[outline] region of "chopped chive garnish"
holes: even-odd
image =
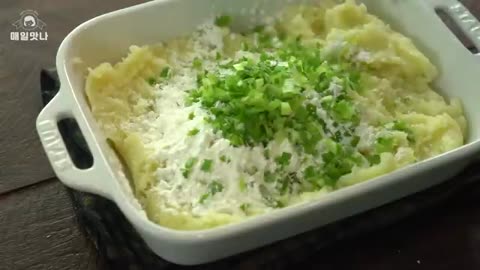
[[[170,74],[170,67],[165,67],[162,71],[160,75],[161,78],[169,78]]]
[[[245,213],[247,213],[248,209],[250,208],[250,204],[246,203],[244,203],[240,205],[240,209]]]
[[[189,136],[194,136],[198,134],[199,133],[199,129],[195,128],[191,130],[186,134]]]
[[[186,178],[188,178],[193,168],[197,162],[199,160],[196,158],[190,158],[185,164],[183,169],[182,170],[182,175]]]
[[[375,145],[375,149],[376,153],[380,154],[386,152],[391,152],[393,151],[395,147],[395,143],[393,138],[389,137],[380,137],[379,139],[378,137]]]
[[[197,103],[210,115],[204,119],[217,134],[228,140],[232,146],[265,147],[273,141],[289,140],[298,154],[309,154],[324,161],[320,166],[307,169],[303,172],[309,178],[307,186],[317,189],[325,185],[334,186],[341,176],[350,173],[355,165],[366,162],[367,157],[360,155],[356,149],[359,139],[354,132],[359,123],[359,114],[350,92],[359,90],[360,78],[359,67],[348,64],[341,59],[327,59],[322,55],[321,48],[314,45],[306,45],[300,38],[294,39],[286,35],[278,43],[275,50],[271,50],[274,36],[260,27],[256,27],[255,39],[245,40],[241,43],[242,50],[258,53],[259,58],[240,57],[221,64],[218,70],[208,72],[204,71],[197,75],[197,88],[188,93],[187,104]],[[264,173],[264,183],[273,183],[279,193],[284,194],[292,190],[292,184],[300,181],[286,171],[294,153],[283,152],[280,156],[272,157],[266,149],[263,153],[266,159],[274,159],[278,166],[275,171]],[[279,194],[270,194],[269,201],[271,205],[281,205],[275,196]],[[228,162],[228,158],[222,156],[218,158],[222,162]],[[224,19],[216,18],[220,25]],[[343,146],[344,141],[350,142]]]
[[[354,117],[356,115],[356,111],[354,106],[352,103],[345,100],[342,100],[337,103],[335,103],[334,107],[334,111],[339,120],[347,121],[351,121]]]
[[[244,178],[242,177],[240,177],[239,182],[239,188],[241,192],[242,190],[242,192],[246,190],[247,188],[247,183],[246,183]]]
[[[267,183],[271,183],[275,181],[275,174],[271,172],[267,171],[265,171],[264,174],[264,181]]]
[[[256,33],[260,32],[263,32],[265,28],[265,26],[263,25],[258,25],[253,28],[253,32],[258,32]]]
[[[200,198],[199,203],[202,203],[203,204],[207,198],[208,199],[210,196],[210,194],[208,193],[204,193],[206,194],[202,194],[202,196]]]
[[[287,102],[282,102],[281,105],[281,115],[283,116],[287,116],[292,114],[292,110],[289,103]]]
[[[190,120],[194,119],[195,115],[194,112],[191,112],[188,117],[189,121]]]
[[[356,147],[358,144],[360,140],[360,137],[358,136],[354,136],[351,141],[351,145],[352,147]]]
[[[200,198],[199,202],[202,203],[203,203],[209,198],[213,196],[217,193],[222,192],[224,188],[222,184],[216,181],[214,181],[208,184],[207,188],[208,189],[207,193],[203,194]]]
[[[211,172],[213,163],[213,160],[207,159],[205,159],[202,164],[200,168],[202,171],[207,172]]]
[[[216,71],[199,75],[198,82],[198,88],[188,93],[188,104],[199,102],[203,108],[213,115],[205,120],[211,126],[234,146],[268,144],[281,132],[289,129],[289,137],[295,145],[301,146],[306,153],[315,154],[316,150],[315,146],[323,137],[325,126],[322,118],[317,115],[317,105],[310,104],[310,99],[315,98],[320,101],[322,108],[332,120],[343,123],[348,122],[357,123],[357,114],[353,102],[344,94],[334,97],[329,89],[332,82],[339,83],[348,79],[355,70],[346,64],[328,64],[322,57],[320,50],[306,46],[294,41],[286,44],[277,51],[268,53],[261,52],[259,62],[243,57],[222,65],[221,71]],[[313,89],[317,96],[310,97],[304,94],[305,89]],[[244,46],[249,42],[243,42]]]
[[[276,208],[280,208],[284,206],[284,204],[280,201],[274,198],[270,192],[268,190],[265,185],[260,185],[259,188],[260,193],[262,196],[266,204],[271,207]]]
[[[392,127],[393,130],[401,131],[406,133],[407,135],[407,140],[412,143],[416,142],[415,141],[415,138],[413,133],[412,131],[405,122],[400,120],[397,120],[393,122]]]
[[[270,159],[270,151],[267,149],[265,149],[263,155],[264,153],[264,157],[267,159]]]
[[[371,165],[376,165],[380,163],[381,161],[380,155],[373,155],[371,156],[367,156],[367,158],[368,160]]]
[[[155,78],[151,77],[152,78],[148,78],[147,81],[149,85],[154,86],[157,82]]]
[[[248,62],[240,62],[242,63],[234,64],[233,67],[238,71],[242,71],[244,70],[247,63]],[[240,84],[241,87],[242,84],[240,83],[243,83],[242,79],[241,81],[240,79],[237,83],[238,86]]]
[[[311,179],[316,177],[317,175],[317,173],[314,167],[312,166],[310,166],[306,168],[304,172],[304,177],[307,179]]]
[[[231,24],[232,20],[231,16],[225,15],[224,15],[217,17],[215,20],[215,25],[219,27],[227,27]]]
[[[290,160],[292,156],[292,154],[287,152],[283,152],[281,156],[275,158],[276,163],[281,166],[288,166],[290,162]]]
[[[194,68],[199,70],[201,69],[203,65],[202,61],[198,58],[195,58],[193,61],[193,66]]]
[[[209,188],[212,194],[213,194],[223,191],[223,185],[215,181],[214,181],[210,184]]]

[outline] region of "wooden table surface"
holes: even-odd
[[[96,254],[93,244],[85,236],[77,225],[70,201],[62,184],[55,178],[42,150],[34,128],[35,117],[41,109],[39,90],[39,72],[41,68],[54,66],[56,50],[63,39],[75,26],[88,19],[103,13],[132,5],[143,1],[137,0],[0,0],[0,7],[0,269],[10,270],[23,269],[104,269],[102,261]],[[324,263],[324,269],[453,269],[480,269],[480,190],[470,190],[428,213],[415,216],[391,227],[372,234],[340,243],[311,259]],[[36,10],[47,25],[48,41],[36,42],[10,42],[10,32],[14,30],[12,23],[19,18],[19,13],[26,9]],[[480,0],[463,0],[473,13],[480,16]]]

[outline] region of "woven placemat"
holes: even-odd
[[[393,224],[407,217],[444,202],[456,194],[474,185],[480,184],[480,174],[477,168],[480,164],[476,162],[470,166],[461,174],[435,187],[361,214],[336,222],[315,230],[242,254],[213,263],[189,268],[214,269],[290,269],[301,263],[307,263],[314,268],[316,263],[315,255],[328,245],[338,241],[368,233]],[[152,253],[113,202],[98,196],[68,189],[74,208],[78,222],[93,242],[108,268],[117,270],[128,269],[156,269],[163,270],[184,268],[168,262],[158,257]],[[92,162],[92,158],[87,150],[85,142],[73,121],[65,120],[58,126],[64,135],[71,156],[77,166],[87,168]],[[43,103],[47,104],[59,90],[59,82],[55,69],[41,71],[41,88]]]

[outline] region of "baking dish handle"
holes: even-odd
[[[462,3],[457,0],[429,0],[425,2],[431,4],[434,9],[439,9],[447,13],[454,21],[458,25],[462,31],[472,42],[479,51],[480,49],[480,23],[478,19],[474,16],[471,13]],[[478,53],[477,56],[480,56]]]
[[[66,146],[58,127],[58,121],[68,118],[75,118],[70,98],[65,98],[66,91],[61,89],[55,97],[46,105],[37,118],[36,127],[42,144],[53,169],[57,177],[66,185],[76,190],[88,192],[108,198],[112,197],[105,181],[108,178],[104,172],[106,171],[96,168],[101,165],[98,160],[94,160],[92,167],[87,169],[80,169],[75,166],[69,154]],[[91,142],[86,138],[90,148],[91,150]],[[78,122],[80,128],[86,127]]]

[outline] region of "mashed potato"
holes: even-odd
[[[463,145],[467,128],[461,102],[455,99],[448,101],[433,90],[430,85],[437,75],[437,69],[415,46],[410,39],[396,32],[379,19],[368,13],[365,6],[347,1],[340,5],[302,6],[286,8],[275,20],[244,34],[232,32],[228,26],[230,18],[225,16],[202,26],[192,35],[156,45],[140,47],[132,46],[127,57],[115,65],[104,63],[90,70],[86,83],[86,92],[94,115],[106,136],[124,161],[131,178],[132,189],[152,221],[164,226],[184,230],[204,229],[235,222],[297,203],[318,199],[329,192],[385,174],[410,164],[435,156]]]

